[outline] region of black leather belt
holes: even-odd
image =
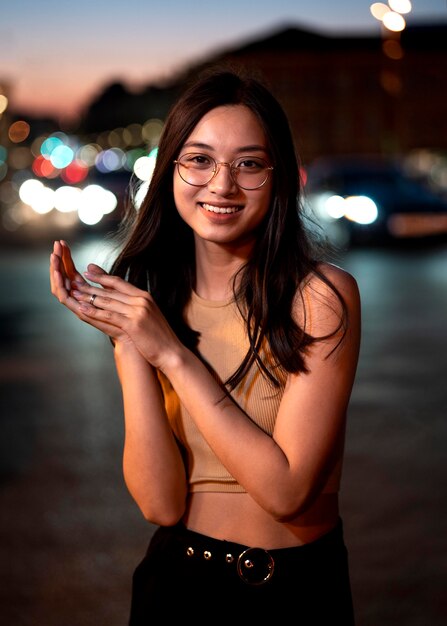
[[[224,554],[217,554],[211,549],[206,549],[196,547],[189,545],[186,549],[186,556],[190,558],[196,558],[203,559],[207,561],[219,559],[227,564],[232,564],[236,562],[237,573],[243,582],[250,585],[262,585],[271,579],[273,575],[275,564],[274,559],[268,551],[261,548],[254,547],[245,549],[240,554],[234,554],[232,550]]]

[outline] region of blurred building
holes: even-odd
[[[84,122],[88,132],[105,130],[101,126],[112,124],[109,111],[114,110],[113,126],[126,125],[130,112],[136,122],[152,117],[164,117],[184,82],[206,65],[217,62],[231,62],[245,66],[266,79],[289,115],[299,149],[305,162],[323,154],[364,153],[405,153],[416,149],[447,150],[447,91],[445,87],[447,72],[447,24],[409,26],[401,33],[378,37],[356,36],[330,36],[295,28],[287,28],[234,49],[227,50],[175,77],[170,84],[160,87],[149,86],[139,94],[127,92],[124,86],[110,88],[92,104]]]
[[[78,127],[62,129],[55,120],[31,117],[12,110],[9,101],[10,85],[0,83],[0,240],[13,243],[18,239],[34,241],[55,236],[72,238],[75,232],[115,229],[123,209],[129,202],[138,206],[150,182],[155,162],[160,134],[169,110],[188,81],[209,65],[227,63],[244,67],[252,74],[265,79],[288,113],[298,150],[305,168],[317,157],[345,154],[371,154],[402,155],[415,172],[447,195],[447,91],[444,86],[447,73],[447,28],[447,23],[408,27],[399,35],[383,30],[383,36],[331,36],[296,28],[285,28],[232,49],[222,51],[182,70],[161,84],[149,84],[137,92],[118,82],[111,83],[92,101]]]

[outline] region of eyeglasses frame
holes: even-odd
[[[266,171],[266,178],[261,184],[255,187],[248,188],[239,184],[237,177],[233,175],[233,165],[236,161],[244,158],[244,156],[255,158],[251,155],[243,155],[235,159],[231,162],[217,162],[212,156],[205,153],[204,155],[214,162],[213,172],[209,180],[205,183],[201,184],[191,183],[183,178],[180,169],[181,164],[179,159],[174,160],[173,162],[177,167],[180,178],[187,184],[197,187],[205,187],[212,181],[219,172],[220,166],[224,165],[229,167],[230,175],[232,180],[239,188],[250,191],[259,189],[265,185],[270,176],[270,171],[274,170],[274,167],[266,165],[265,169]],[[181,156],[186,156],[189,154],[203,154],[201,153],[188,152]],[[265,162],[261,157],[256,157]]]

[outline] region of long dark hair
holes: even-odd
[[[315,339],[293,320],[292,307],[296,296],[306,278],[313,272],[333,288],[340,300],[344,312],[340,320],[340,327],[344,326],[346,310],[342,297],[318,269],[321,258],[320,250],[306,225],[300,200],[301,196],[300,166],[288,120],[282,107],[262,81],[245,75],[239,68],[209,68],[193,83],[188,86],[167,117],[159,144],[156,164],[147,194],[138,211],[126,216],[123,226],[125,236],[121,250],[110,271],[143,289],[148,289],[181,341],[194,351],[197,344],[197,335],[185,322],[184,311],[195,285],[195,258],[193,232],[178,215],[173,196],[173,164],[186,140],[202,117],[211,110],[222,105],[244,104],[256,115],[264,131],[274,168],[274,176],[271,208],[260,227],[251,257],[239,271],[233,285],[235,296],[245,320],[250,347],[243,361],[226,383],[230,389],[237,386],[254,362],[274,385],[279,385],[276,366],[289,373],[306,372],[305,355],[308,347]],[[266,367],[260,356],[260,351],[266,340],[275,366]]]

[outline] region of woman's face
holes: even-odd
[[[264,218],[270,207],[272,192],[272,171],[266,183],[257,189],[247,190],[238,186],[230,174],[230,168],[226,165],[220,165],[217,173],[212,180],[202,187],[190,185],[182,179],[176,166],[174,173],[174,198],[177,209],[182,218],[193,230],[197,239],[223,245],[238,246],[254,241],[256,229]],[[261,158],[272,165],[264,132],[254,113],[244,105],[229,105],[215,108],[208,112],[198,123],[182,147],[178,158],[187,153],[198,153],[213,157],[216,162],[230,163],[241,156]]]

